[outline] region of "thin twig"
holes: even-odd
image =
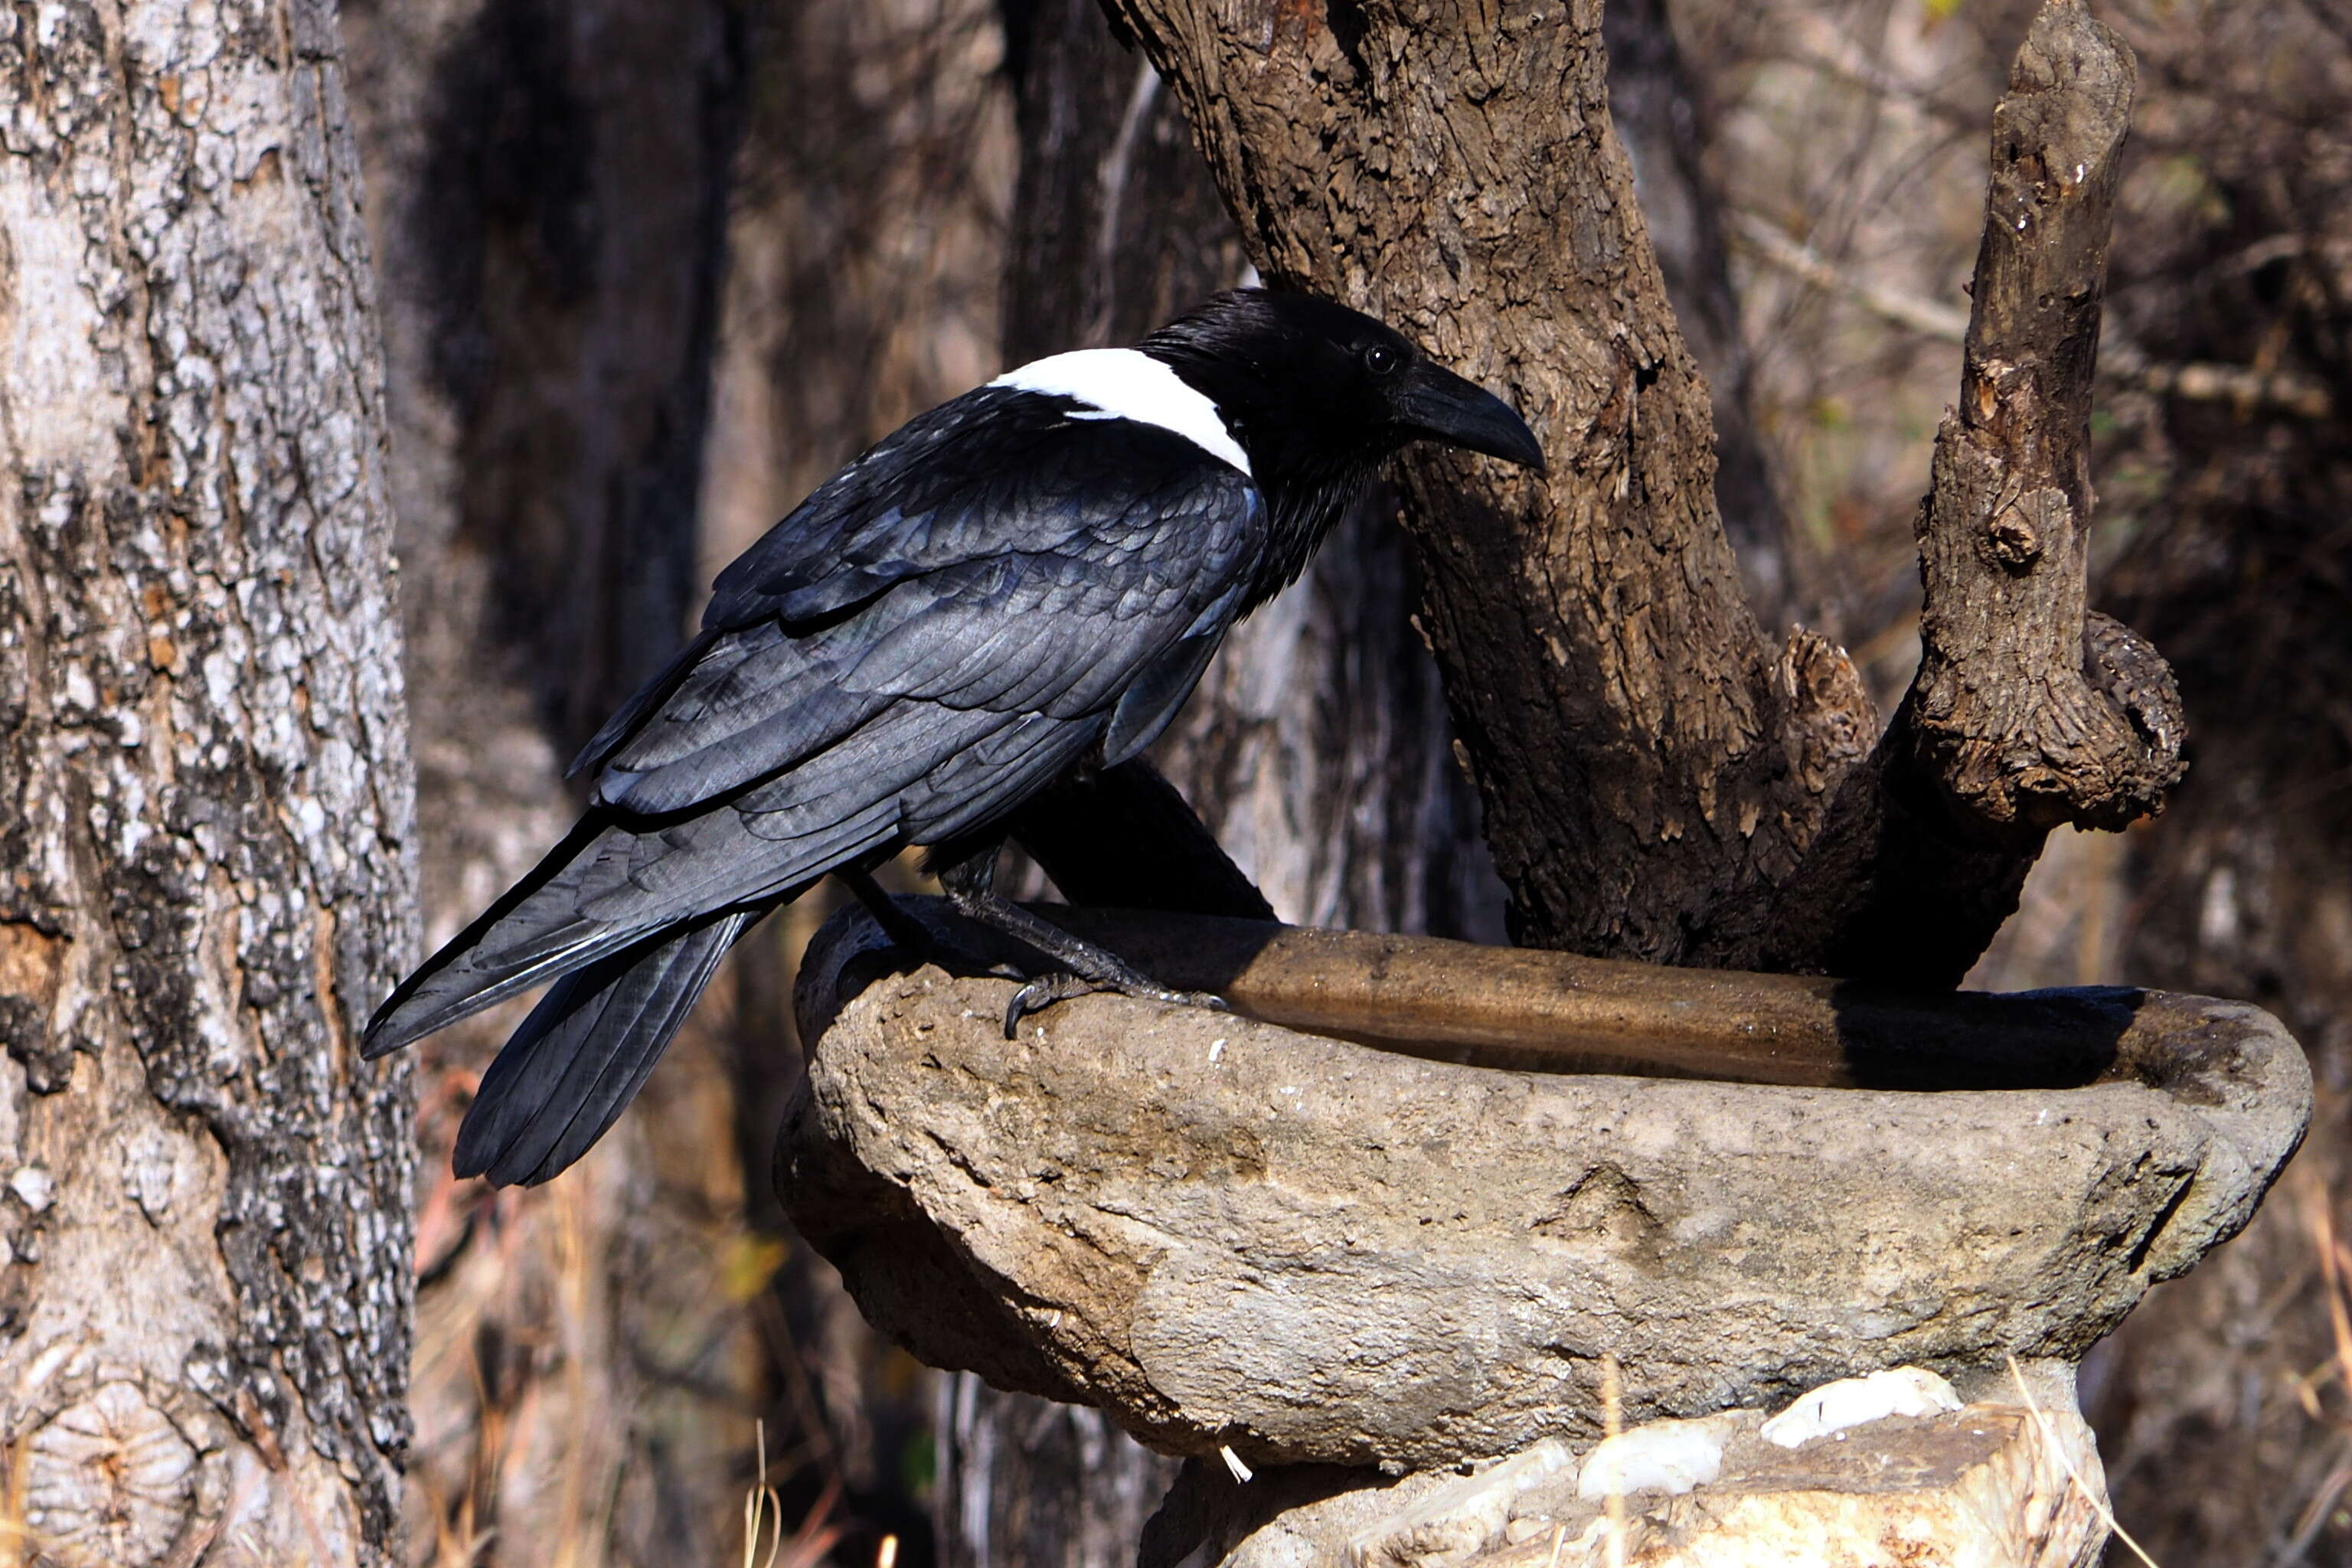
[[[2322,380],[2298,372],[2206,362],[2168,363],[2154,361],[2134,344],[2111,340],[2102,348],[2101,378],[2112,384],[2189,402],[2220,402],[2317,421],[2334,416],[2334,395]],[[1766,263],[1822,291],[1844,298],[1891,324],[1927,338],[1958,345],[1965,342],[1969,316],[1965,310],[1879,285],[1834,262],[1755,212],[1734,210],[1730,215],[1735,239]]]
[[[2335,1503],[2347,1485],[2352,1485],[2352,1458],[2341,1458],[2326,1477],[2298,1521],[2293,1536],[2270,1561],[2266,1568],[2295,1568],[2302,1563]]]
[[[1822,291],[1846,297],[1890,323],[1928,337],[1958,345],[1964,342],[1969,317],[1964,310],[1879,287],[1835,264],[1758,214],[1735,208],[1730,215],[1736,237],[1766,262]]]
[[[2325,1290],[2335,1349],[2334,1368],[2348,1394],[2352,1394],[2352,1314],[2347,1314],[2344,1262],[2325,1201],[2315,1203],[2310,1210],[2325,1281]]]
[[[747,1492],[744,1502],[743,1568],[753,1568],[763,1525],[768,1526],[769,1544],[762,1568],[772,1568],[782,1546],[783,1525],[780,1495],[769,1482],[763,1420],[755,1422],[757,1468],[755,1483]]]
[[[2023,1378],[2021,1369],[2014,1354],[2009,1354],[2005,1358],[2014,1384],[2046,1447],[2055,1456],[2074,1487],[2078,1489],[2113,1536],[2124,1542],[2147,1568],[2159,1568],[2156,1562],[2116,1518],[2104,1496],[2084,1482]]]

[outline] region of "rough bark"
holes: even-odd
[[[2088,536],[2092,501],[2087,456],[2091,404],[2114,200],[2137,71],[2128,48],[2074,0],[2041,11],[1995,113],[1988,219],[1976,272],[1960,403],[1939,432],[1933,480],[1918,525],[1926,596],[1922,662],[1907,707],[1916,768],[1938,787],[1955,818],[1989,835],[2038,836],[2061,823],[2115,830],[2156,811],[2180,773],[2181,721],[2169,671],[2147,646],[2105,616],[2086,625]]]
[[[0,18],[0,76],[14,108],[0,148],[0,325],[7,342],[0,409],[0,1078],[7,1193],[0,1304],[0,1434],[13,1456],[5,1510],[43,1561],[382,1563],[395,1561],[409,1340],[409,1073],[358,1060],[359,1026],[415,951],[412,805],[383,454],[384,411],[371,271],[332,5],[57,5]]]
[[[1420,549],[1423,624],[1433,642],[1520,941],[1670,960],[1705,952],[1698,920],[1757,880],[1757,867],[1792,859],[1819,805],[1782,788],[1771,666],[1712,502],[1713,441],[1706,393],[1676,333],[1606,109],[1598,4],[1404,12],[1380,3],[1326,13],[1257,4],[1234,10],[1181,0],[1115,7],[1174,86],[1262,272],[1337,296],[1401,325],[1447,363],[1511,399],[1547,440],[1554,468],[1549,482],[1450,456],[1420,454],[1402,464],[1407,526]]]
[[[568,824],[576,803],[560,773],[588,728],[677,647],[688,617],[698,542],[695,511],[734,142],[745,68],[740,5],[546,0],[362,0],[347,8],[355,107],[382,278],[391,420],[390,486],[400,525],[427,937],[442,940],[530,866]],[[691,1028],[622,1128],[556,1190],[499,1197],[449,1178],[448,1149],[467,1093],[520,1010],[510,1006],[437,1037],[418,1051],[425,1075],[416,1454],[410,1520],[420,1540],[491,1537],[479,1562],[537,1562],[575,1550],[634,1563],[719,1556],[732,1541],[737,1458],[748,1451],[761,1374],[743,1306],[711,1286],[730,1254],[744,1184],[731,1147],[725,1061],[703,1027]],[[667,1365],[679,1343],[706,1346],[688,1377]]]

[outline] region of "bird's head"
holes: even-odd
[[[1320,490],[1337,485],[1361,485],[1387,456],[1412,441],[1428,440],[1494,457],[1540,471],[1546,467],[1542,449],[1522,419],[1499,398],[1433,363],[1409,340],[1369,316],[1311,295],[1252,289],[1224,292],[1151,334],[1139,346],[1213,402],[1269,495],[1293,486]]]

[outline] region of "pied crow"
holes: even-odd
[[[929,847],[959,910],[1014,933],[1063,968],[1023,990],[1006,1017],[1089,988],[1174,998],[1115,958],[995,895],[989,885],[1007,814],[1071,768],[1118,764],[1161,733],[1234,623],[1297,576],[1331,525],[1397,447],[1426,438],[1540,469],[1541,447],[1515,412],[1367,316],[1313,296],[1245,289],[1221,295],[1129,348],[1064,353],[1027,364],[913,419],[831,478],[719,575],[698,636],[592,739],[572,767],[595,781],[586,815],[537,868],[398,986],[370,1023],[363,1049],[373,1058],[517,993],[554,982],[485,1074],[457,1140],[455,1168],[500,1184],[544,1182],[585,1152],[632,1098],[730,945],[761,918],[833,872],[889,918],[869,871],[910,845]]]

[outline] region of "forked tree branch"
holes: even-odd
[[[1922,663],[1909,699],[1917,766],[1937,781],[1958,817],[1984,833],[2024,842],[2062,823],[2117,829],[2157,808],[2179,773],[2181,723],[2168,674],[2148,648],[2111,620],[2087,630],[2087,556],[2092,502],[2086,448],[2114,198],[2137,71],[2128,48],[2076,0],[2053,0],[2038,16],[1994,115],[1991,176],[1958,408],[1946,415],[1918,528],[1926,595]]]
[[[2045,3],[1996,116],[1994,170],[1961,406],[1946,422],[1919,529],[1927,595],[1922,671],[1895,722],[1871,749],[1868,705],[1842,653],[1802,633],[1776,658],[1746,605],[1715,506],[1707,398],[1679,339],[1607,113],[1597,0],[1373,0],[1317,7],[1281,0],[1104,0],[1171,83],[1262,271],[1381,314],[1522,408],[1553,458],[1543,482],[1448,453],[1415,454],[1403,464],[1404,519],[1424,567],[1424,614],[1522,942],[1671,963],[1837,972],[1881,981],[1951,984],[2006,917],[2049,828],[2066,822],[2112,828],[2155,809],[2179,771],[2180,715],[2168,670],[2145,643],[2086,609],[2087,423],[2113,190],[2135,75],[2128,51],[2074,0]]]
[[[1987,218],[1975,276],[1959,405],[1945,416],[1917,526],[1925,595],[1920,670],[1870,766],[1853,776],[1775,921],[1767,955],[1820,962],[1834,971],[1917,984],[1954,984],[2006,919],[2049,830],[2062,825],[2116,830],[2157,810],[2181,774],[2184,721],[2170,671],[2153,648],[2115,620],[2087,610],[2087,546],[2093,500],[2086,453],[2113,203],[2137,72],[2128,48],[2076,0],[2048,0],[2035,20],[1994,116]]]

